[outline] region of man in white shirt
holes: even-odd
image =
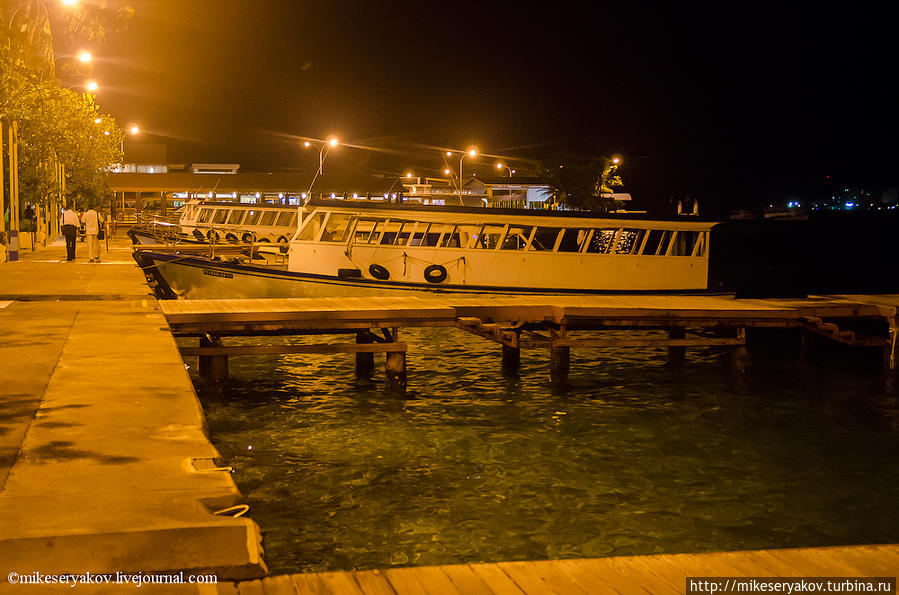
[[[67,257],[67,261],[75,261],[75,245],[78,227],[80,226],[79,218],[72,208],[71,204],[66,206],[62,219],[62,231],[66,241]]]
[[[82,215],[81,220],[85,227],[85,234],[88,251],[89,262],[100,262],[100,248],[98,238],[99,231],[101,223],[101,219],[99,213],[91,207]]]

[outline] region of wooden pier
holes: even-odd
[[[691,577],[882,577],[879,582],[893,588],[882,592],[895,593],[896,570],[899,566],[899,545],[872,545],[865,546],[782,549],[693,554],[656,555],[601,558],[468,564],[274,576],[259,580],[218,585],[218,593],[236,595],[315,593],[320,595],[431,594],[505,594],[509,595],[614,593],[619,594],[688,594],[687,584]],[[717,592],[752,592],[748,589],[726,590],[722,579]],[[808,578],[807,582],[821,581],[821,578]]]
[[[716,346],[730,348],[734,367],[741,369],[749,364],[745,335],[754,328],[792,328],[848,345],[881,348],[885,368],[894,371],[896,355],[896,316],[899,296],[813,296],[803,299],[761,299],[739,300],[729,296],[611,295],[607,296],[448,297],[403,297],[210,300],[180,300],[159,302],[174,335],[200,337],[199,346],[181,348],[183,356],[200,356],[200,368],[210,386],[217,389],[225,382],[228,356],[273,353],[355,353],[357,375],[371,375],[374,353],[386,353],[387,380],[389,388],[402,392],[406,385],[405,356],[408,346],[399,340],[401,327],[457,327],[502,346],[502,370],[516,374],[522,349],[550,349],[550,376],[553,382],[567,383],[571,349],[647,347],[666,348],[672,364],[684,360],[686,348]],[[303,344],[226,345],[223,336],[336,335],[355,335],[355,342]],[[601,330],[664,331],[668,336],[659,332],[602,338]],[[593,331],[587,337],[581,331]]]

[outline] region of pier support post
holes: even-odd
[[[675,367],[681,366],[684,362],[686,357],[686,347],[682,346],[668,346],[668,362],[670,366]],[[686,339],[686,329],[683,327],[670,327],[668,330],[669,340],[674,339]]]
[[[385,365],[386,369],[386,380],[387,390],[399,394],[405,394],[407,386],[406,352],[387,352]],[[388,338],[391,342],[396,342],[398,335],[398,329],[394,328],[387,332]]]
[[[502,374],[507,377],[518,377],[520,370],[520,350],[519,348],[502,345]]]
[[[226,355],[208,355],[206,356],[199,356],[198,366],[200,375],[203,377],[206,389],[210,393],[218,395],[222,394],[227,383],[228,375],[228,359]],[[200,347],[217,347],[222,346],[221,338],[207,335],[200,338]]]
[[[564,337],[564,332],[552,330],[551,335],[552,341],[550,363],[550,379],[552,384],[563,386],[568,384],[570,365],[570,347],[557,345],[557,341]]]
[[[735,347],[732,352],[731,357],[731,367],[735,372],[744,373],[751,364],[751,357],[747,345],[745,344],[746,338],[746,327],[741,327],[737,329],[737,338],[743,340],[743,344]]]
[[[374,353],[370,352],[357,352],[355,355],[355,374],[357,378],[371,378],[374,367]],[[356,344],[370,344],[374,341],[370,332],[366,331],[358,331],[356,334]]]

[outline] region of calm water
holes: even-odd
[[[877,371],[827,363],[805,364],[758,360],[743,377],[731,373],[720,350],[690,350],[683,370],[667,370],[661,349],[572,352],[571,388],[563,391],[549,386],[547,351],[523,352],[521,379],[502,378],[498,347],[454,329],[408,330],[410,398],[402,401],[383,391],[380,376],[372,382],[354,380],[352,355],[231,357],[232,386],[223,400],[202,397],[214,443],[234,470],[236,480],[264,534],[267,565],[275,573],[472,562],[890,542],[899,541],[899,399]],[[383,358],[376,357],[377,373],[383,372]]]

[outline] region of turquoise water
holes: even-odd
[[[655,349],[572,351],[571,387],[564,390],[549,385],[547,351],[523,352],[521,378],[502,378],[498,347],[455,329],[408,329],[401,339],[409,342],[409,399],[402,400],[382,390],[383,358],[377,357],[375,381],[355,380],[352,355],[231,357],[231,385],[223,400],[202,397],[214,443],[222,453],[264,534],[267,564],[274,573],[381,568],[390,566],[894,542],[899,541],[899,398],[876,369],[839,364],[839,357],[809,364],[758,359],[745,375],[731,372],[722,349],[689,349],[687,364],[677,371],[665,366],[665,352]]]

